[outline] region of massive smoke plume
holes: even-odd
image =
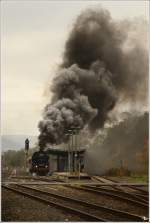
[[[115,124],[110,128],[105,128],[102,134],[98,134],[93,141],[90,146],[92,150],[88,149],[86,150],[85,159],[85,171],[89,173],[94,175],[98,174],[99,175],[109,173],[109,171],[115,169],[123,167],[124,168],[134,172],[144,173],[148,173],[148,140],[149,130],[148,121],[149,117],[147,111],[146,113],[137,115],[133,114],[126,114],[126,118],[120,122]]]
[[[66,130],[78,125],[82,130],[86,125],[93,132],[97,129],[102,127],[107,119],[108,113],[113,109],[119,98],[126,100],[135,101],[139,100],[145,102],[147,97],[148,62],[148,54],[144,47],[137,41],[132,41],[131,34],[132,27],[136,32],[137,24],[127,21],[115,22],[111,17],[109,11],[102,9],[90,9],[84,11],[77,19],[66,43],[63,59],[63,62],[58,69],[57,73],[54,78],[51,90],[53,93],[52,101],[44,108],[43,119],[39,124],[40,135],[39,136],[39,145],[44,147],[47,143],[58,144],[67,140]],[[129,29],[126,28],[128,24]]]

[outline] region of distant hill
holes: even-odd
[[[37,136],[23,135],[2,135],[1,138],[1,145],[2,151],[5,151],[11,149],[16,150],[20,150],[18,149],[24,148],[25,139],[28,138],[30,141],[30,147],[34,147],[36,142],[37,142]]]

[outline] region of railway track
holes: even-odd
[[[102,191],[95,189],[94,189],[89,186],[81,185],[83,186],[79,185],[81,186],[77,185],[78,186],[72,185],[66,185],[66,187],[69,187],[73,189],[82,190],[88,192],[94,193],[98,195],[104,195],[109,197],[107,198],[111,197],[118,200],[127,202],[128,203],[141,207],[148,208],[148,204],[144,202],[133,199],[134,198],[122,197],[122,196],[117,194],[117,192],[113,191],[113,192],[109,190],[107,192],[103,190],[104,191]]]
[[[89,202],[62,195],[53,192],[43,191],[43,190],[23,185],[16,185],[18,184],[11,186],[7,186],[3,185],[4,188],[8,189],[21,194],[38,200],[47,204],[53,205],[64,210],[74,213],[82,217],[86,220],[91,221],[104,221],[102,222],[111,221],[144,221],[144,218],[141,216],[129,213],[130,212],[125,212],[110,208],[94,204],[94,203]]]
[[[37,176],[39,177],[24,176],[15,176],[10,178],[15,179],[30,180],[38,181],[51,182],[65,182],[63,180],[59,179],[52,178],[48,177],[41,177]]]
[[[138,187],[143,186],[149,186],[146,184],[124,184],[114,180],[111,180],[105,177],[95,176],[92,177],[93,179],[105,184],[110,184],[111,187],[118,190],[123,190],[123,192],[125,188],[131,189],[131,190],[136,192],[137,194],[137,191],[141,193],[143,195],[148,195],[148,192]],[[120,184],[118,188],[117,184]]]
[[[14,192],[25,196],[39,201],[43,203],[48,205],[52,205],[54,207],[59,208],[73,214],[77,215],[83,219],[85,220],[92,221],[96,221],[105,222],[105,220],[101,218],[80,210],[76,208],[73,208],[69,206],[62,204],[62,202],[55,201],[49,197],[49,199],[48,199],[42,195],[42,192],[40,191],[35,190],[32,188],[27,188],[31,190],[26,191],[21,189],[24,188],[25,190],[25,186],[23,187],[23,185],[17,185],[16,183],[16,187],[12,186],[8,186],[4,185],[2,187],[6,189]],[[33,190],[37,192],[36,195],[31,192],[32,189]]]
[[[116,194],[123,197],[130,199],[131,198],[135,200],[136,201],[142,202],[148,204],[148,196],[139,194],[134,194],[123,191],[116,189],[117,190],[107,189],[91,185],[83,185],[83,187],[93,189],[97,191],[104,192],[110,192],[112,194],[116,195]]]

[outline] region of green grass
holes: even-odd
[[[148,183],[149,179],[148,174],[143,173],[142,175],[142,173],[138,173],[132,172],[127,169],[123,168],[113,168],[109,170],[106,174],[106,176],[113,177],[120,178],[121,181],[131,183]]]
[[[142,183],[148,183],[148,179],[149,181],[148,176],[149,175],[141,175],[135,174],[131,174],[131,175],[128,180],[128,182]]]

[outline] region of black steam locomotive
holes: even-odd
[[[47,175],[49,171],[49,157],[45,151],[41,150],[40,151],[33,153],[31,163],[30,173],[38,175],[43,176]]]

